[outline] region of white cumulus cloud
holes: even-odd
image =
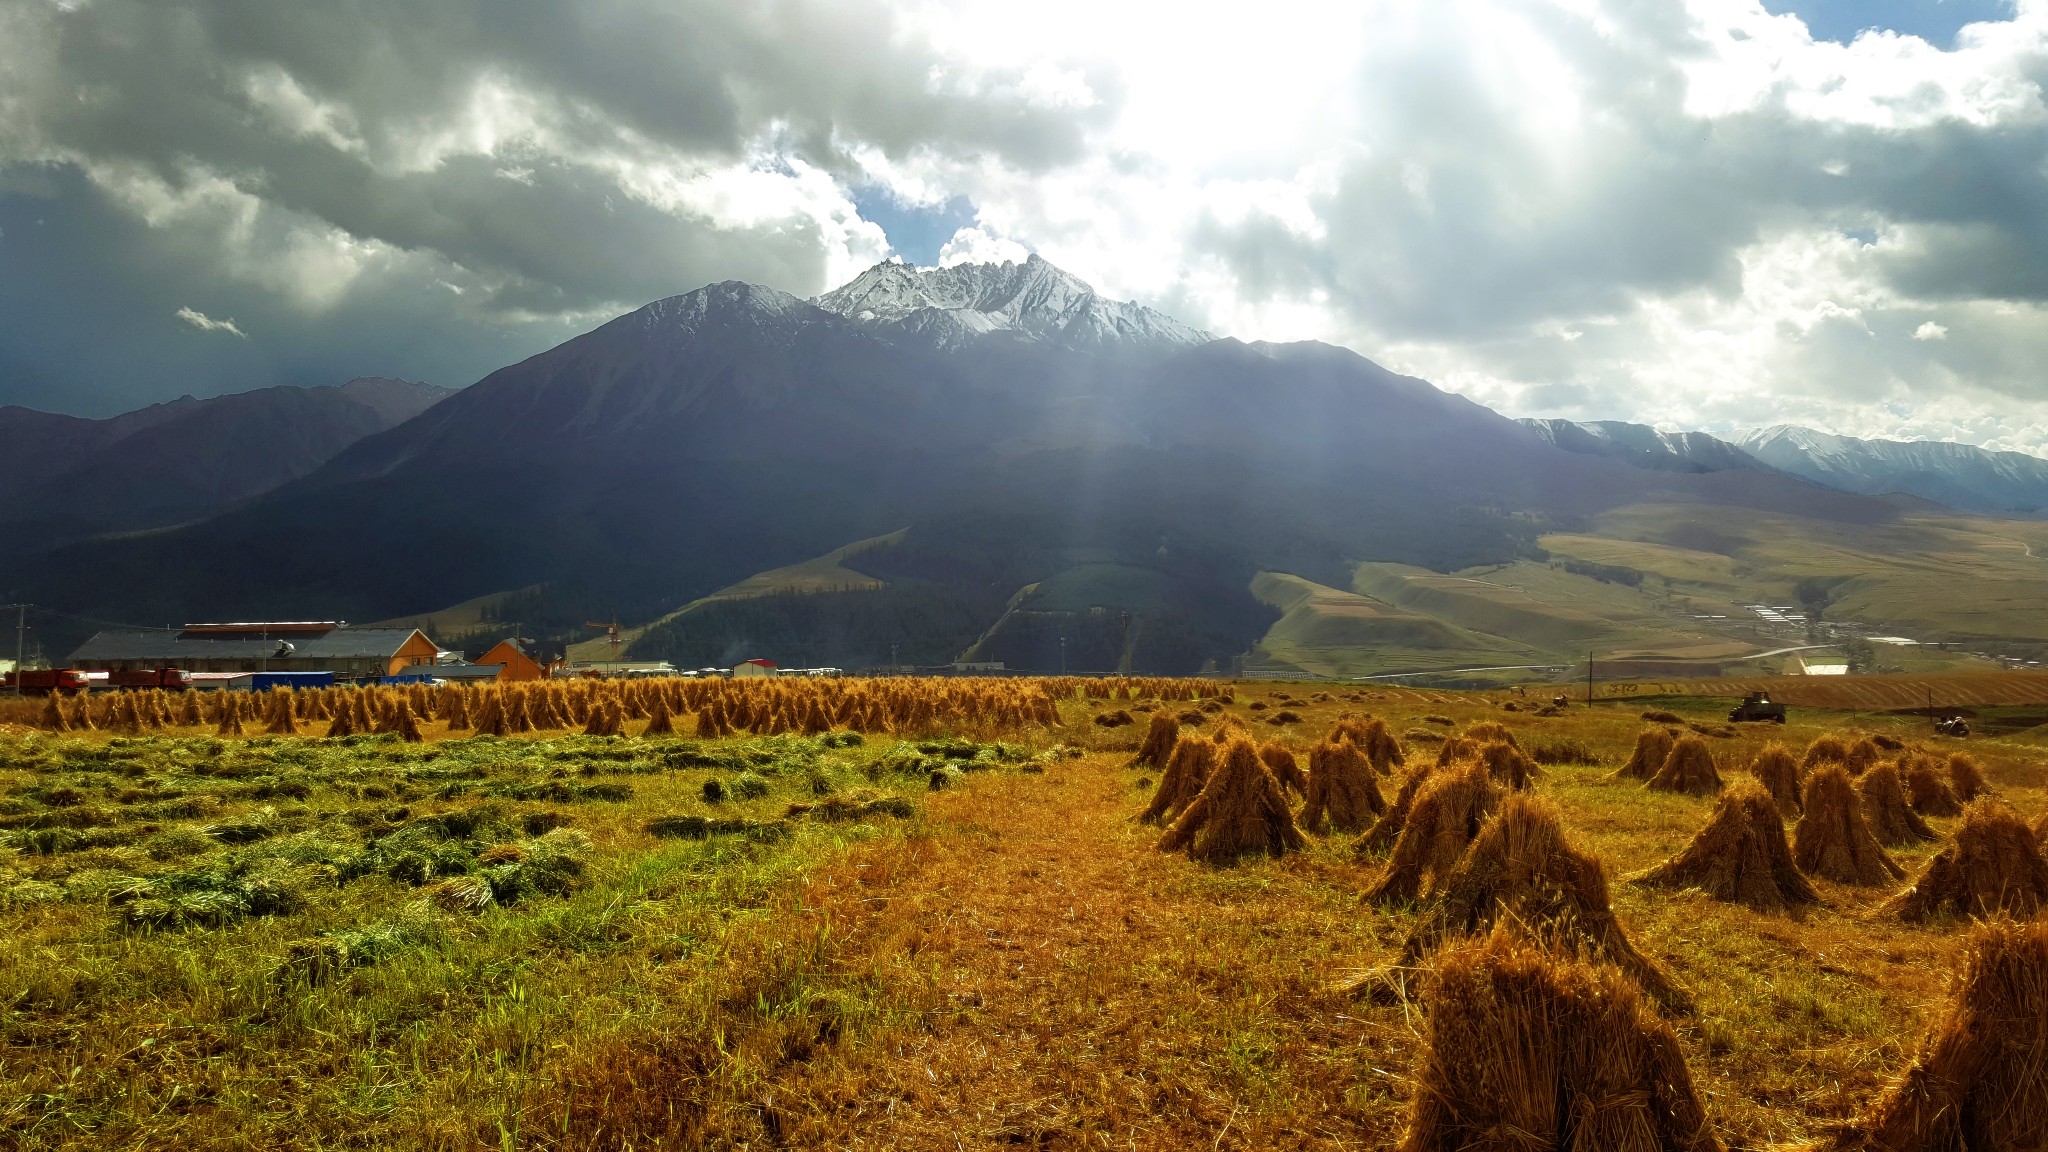
[[[224,332],[246,340],[247,335],[232,318],[216,320],[197,310],[187,307],[180,307],[175,314],[177,318],[202,331],[211,332]]]

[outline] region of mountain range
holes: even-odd
[[[2033,514],[2048,509],[2048,459],[1950,442],[1865,439],[1836,435],[1789,424],[1745,430],[1726,440],[1701,432],[1664,432],[1644,425],[1614,421],[1578,422],[1556,419],[1525,419],[1521,422],[1550,442],[1568,451],[1621,459],[1642,468],[1700,473],[1736,468],[1783,472],[1841,491],[1868,494],[1906,494],[1961,510],[1999,514]]]
[[[126,512],[102,495],[95,532],[68,531],[0,557],[0,593],[102,619],[307,618],[422,621],[441,630],[579,639],[585,620],[616,618],[629,627],[629,655],[694,666],[763,654],[787,664],[926,664],[968,658],[1023,668],[1187,673],[1267,662],[1310,668],[1331,620],[1354,649],[1370,636],[1437,637],[1476,658],[1538,660],[1612,631],[1602,597],[1646,597],[1647,573],[1680,552],[1711,568],[1744,549],[1743,525],[1798,521],[1857,539],[1908,531],[1921,503],[1827,488],[1715,440],[1606,425],[1532,428],[1334,346],[1219,340],[1139,305],[1110,300],[1036,256],[1026,262],[927,269],[885,263],[815,300],[729,281],[650,304],[443,398],[415,394],[418,410],[335,449],[294,456],[289,475],[250,481],[196,513]],[[1437,620],[1472,598],[1482,572],[1537,573],[1583,604],[1560,613],[1481,598],[1470,619]],[[1643,507],[1659,509],[1622,554],[1605,545]],[[141,413],[99,453],[171,424]],[[1687,577],[1659,576],[1667,600]],[[1692,637],[1701,652],[1733,640]],[[1670,610],[1642,603],[1629,620]]]
[[[187,396],[108,419],[92,420],[13,407],[0,408],[0,442],[9,466],[0,469],[0,527],[18,544],[47,545],[106,532],[161,527],[209,517],[310,473],[361,438],[405,423],[451,394],[454,390],[393,379],[360,378],[338,386],[270,388],[200,400]]]

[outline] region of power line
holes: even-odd
[[[45,606],[29,603],[0,605],[0,610],[31,610],[47,615],[105,627],[131,631],[166,632],[179,632],[184,630],[182,626],[168,626],[142,625],[113,621],[66,612]]]

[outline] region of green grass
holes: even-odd
[[[577,1113],[548,1069],[619,1038],[726,1028],[733,1050],[711,1053],[707,1092],[754,1073],[746,1031],[812,1028],[889,1011],[843,980],[820,992],[815,969],[830,964],[831,939],[791,952],[786,904],[807,874],[859,842],[921,835],[920,808],[933,767],[990,771],[1028,766],[1024,749],[945,741],[916,746],[788,737],[711,743],[603,739],[455,740],[414,747],[377,737],[345,740],[72,739],[0,738],[0,925],[10,940],[0,957],[0,1132],[11,1147],[50,1148],[106,1143],[228,1147],[519,1144],[552,1112]],[[676,820],[704,823],[706,835],[666,838],[648,830]],[[725,798],[707,804],[703,783],[717,779]]]

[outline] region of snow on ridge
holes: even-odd
[[[814,299],[818,306],[862,323],[920,333],[942,344],[956,344],[987,333],[1005,331],[1053,343],[1096,348],[1135,345],[1197,345],[1214,338],[1142,305],[1103,298],[1087,283],[1033,254],[1024,263],[960,264],[939,268],[922,268],[891,261],[873,266],[846,284]]]

